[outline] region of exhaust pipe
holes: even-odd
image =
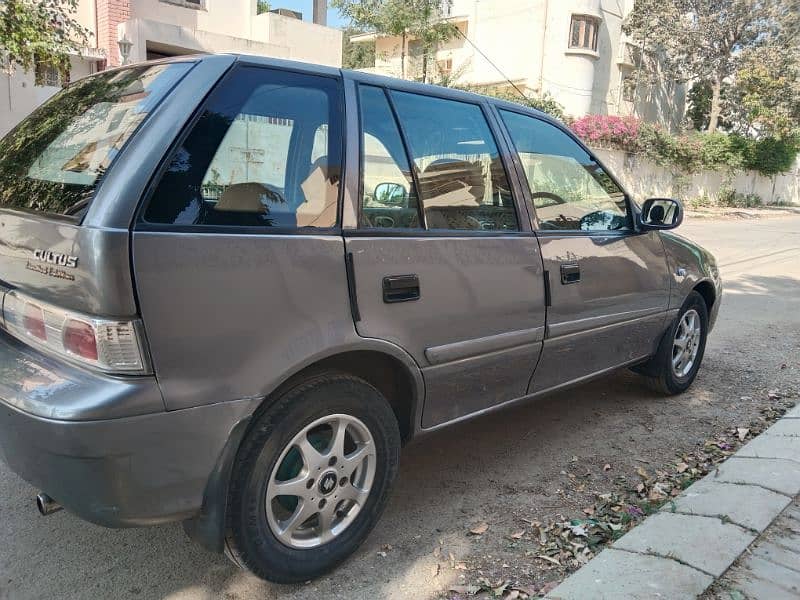
[[[62,506],[45,493],[39,493],[36,497],[36,501],[37,507],[41,515],[46,516],[62,510]]]

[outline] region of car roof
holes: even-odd
[[[488,102],[502,108],[529,114],[548,121],[564,128],[563,123],[543,112],[525,105],[474,92],[431,84],[410,81],[387,76],[298,61],[238,53],[222,53],[233,58],[236,62],[283,69],[289,69],[309,73],[344,78],[375,86],[388,87],[409,92],[471,102]],[[220,54],[198,54],[162,59],[150,62],[174,62],[184,60],[207,60]]]

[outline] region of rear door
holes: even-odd
[[[408,351],[422,368],[427,391],[422,426],[431,427],[524,395],[539,354],[544,330],[544,292],[541,255],[524,208],[520,212],[484,105],[361,84],[357,89],[360,111],[362,164],[358,230],[345,230],[346,249],[353,275],[358,309],[356,327],[361,336],[390,340]]]
[[[544,120],[501,108],[499,114],[516,150],[517,165],[529,187],[530,199],[535,209],[535,224],[551,289],[551,305],[548,309],[546,339],[541,360],[531,385],[531,391],[536,392],[598,373],[648,356],[653,353],[664,324],[669,292],[669,279],[664,248],[657,232],[635,232],[630,201],[613,179],[589,153],[562,129]]]
[[[140,308],[150,344],[155,371],[169,409],[263,395],[306,360],[311,360],[341,339],[354,337],[344,265],[344,246],[337,217],[342,141],[342,94],[338,71],[304,72],[240,63],[218,84],[162,169],[133,233],[133,264]]]

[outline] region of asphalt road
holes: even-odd
[[[94,599],[99,598],[240,599],[315,598],[426,598],[456,582],[476,579],[480,566],[496,562],[514,577],[533,577],[530,564],[508,547],[508,534],[519,515],[542,518],[578,509],[586,499],[565,490],[565,465],[579,461],[595,487],[610,485],[614,473],[634,471],[636,460],[652,463],[753,412],[741,397],[762,392],[768,386],[797,385],[800,363],[800,215],[773,219],[687,222],[679,231],[716,253],[727,290],[719,319],[708,346],[704,367],[692,391],[676,399],[655,398],[632,374],[626,372],[522,406],[459,425],[416,442],[405,450],[399,479],[388,511],[361,550],[335,573],[305,586],[285,587],[266,584],[234,568],[224,557],[210,554],[189,542],[178,524],[138,530],[108,530],[82,522],[65,512],[41,518],[34,507],[35,491],[0,464],[0,598]],[[478,540],[466,535],[467,528],[482,519],[490,523],[490,530]],[[470,570],[452,569],[449,553],[468,564]],[[597,465],[613,465],[607,476]]]

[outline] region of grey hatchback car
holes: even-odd
[[[711,254],[669,230],[680,224],[684,212],[676,200],[650,198],[639,207],[585,146],[563,125],[532,109],[470,93],[304,64],[232,55],[214,55],[145,63],[106,71],[75,82],[44,104],[0,142],[0,450],[9,467],[43,492],[37,498],[43,515],[65,508],[83,519],[114,528],[183,521],[189,536],[267,580],[301,582],[330,570],[352,553],[376,524],[397,473],[400,447],[419,434],[629,366],[663,394],[681,394],[695,379],[720,303],[722,285]]]

